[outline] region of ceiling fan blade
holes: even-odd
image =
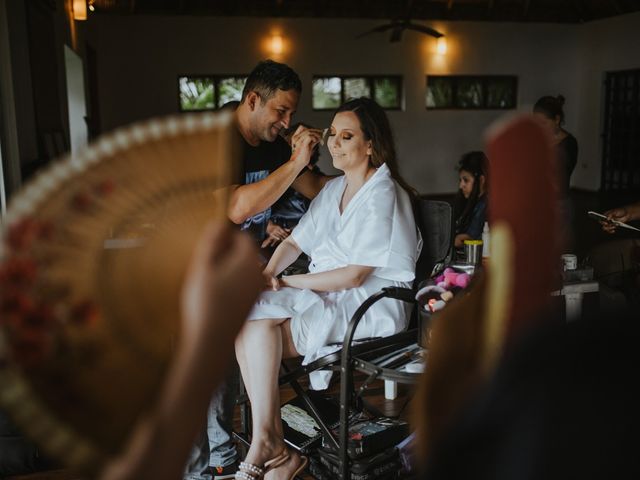
[[[404,27],[400,26],[397,26],[392,30],[390,38],[390,42],[396,42],[400,41]]]
[[[360,38],[367,35],[374,33],[379,33],[396,27],[396,25],[392,23],[393,24],[385,24],[366,31],[362,33],[357,35],[355,38]]]
[[[411,29],[417,31],[430,35],[436,38],[438,38],[443,36],[445,35],[441,33],[434,29],[433,28],[418,24],[409,22],[410,23],[407,23],[405,28]]]

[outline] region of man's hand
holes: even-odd
[[[302,166],[308,166],[314,149],[321,141],[323,131],[318,129],[311,129],[300,125],[296,130],[291,139],[292,155],[291,159]]]
[[[284,228],[269,220],[266,229],[267,236],[260,247],[263,248],[271,246],[275,246],[279,243],[287,238],[291,234],[291,229]]]
[[[604,214],[610,221],[606,221],[604,220],[600,222],[604,231],[611,234],[615,232],[618,227],[612,221],[619,221],[625,223],[631,219],[630,213],[626,207],[622,207],[606,211]]]
[[[640,220],[640,202],[638,202],[604,212],[604,215],[608,217],[611,220],[626,223],[636,220]],[[611,222],[603,221],[601,222],[603,230],[609,233],[614,233],[617,227]]]

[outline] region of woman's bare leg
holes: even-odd
[[[236,350],[240,367],[251,403],[253,433],[251,445],[245,461],[260,466],[282,453],[285,447],[279,412],[280,408],[278,378],[280,363],[283,353],[283,340],[280,326],[286,319],[265,319],[267,320],[250,321],[246,323],[236,341]]]
[[[290,457],[288,461],[282,465],[267,472],[264,480],[278,480],[290,478],[302,463],[300,455],[296,451],[289,450]],[[290,320],[287,320],[280,324],[280,328],[283,345],[283,358],[292,358],[299,357],[300,353],[296,349],[293,340],[290,327]],[[278,438],[283,438],[282,421],[280,420],[279,409],[277,415],[279,421],[276,422]]]

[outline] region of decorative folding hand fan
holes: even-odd
[[[153,121],[115,132],[76,155],[58,162],[35,179],[12,200],[4,227],[0,253],[0,405],[11,412],[16,422],[50,454],[73,466],[97,468],[121,447],[140,414],[149,407],[156,396],[172,354],[180,320],[179,299],[182,280],[192,249],[206,220],[226,215],[227,192],[238,157],[237,129],[231,124],[231,113],[190,115]]]

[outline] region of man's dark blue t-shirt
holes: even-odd
[[[252,146],[243,140],[243,164],[238,181],[239,185],[245,185],[254,183],[264,179],[270,174],[289,160],[291,153],[291,148],[285,140],[278,136],[274,142],[262,142],[257,146]],[[249,218],[242,224],[241,229],[248,231],[253,235],[256,240],[261,242],[266,237],[266,227],[268,222],[271,217],[272,208],[270,207],[263,211]]]

